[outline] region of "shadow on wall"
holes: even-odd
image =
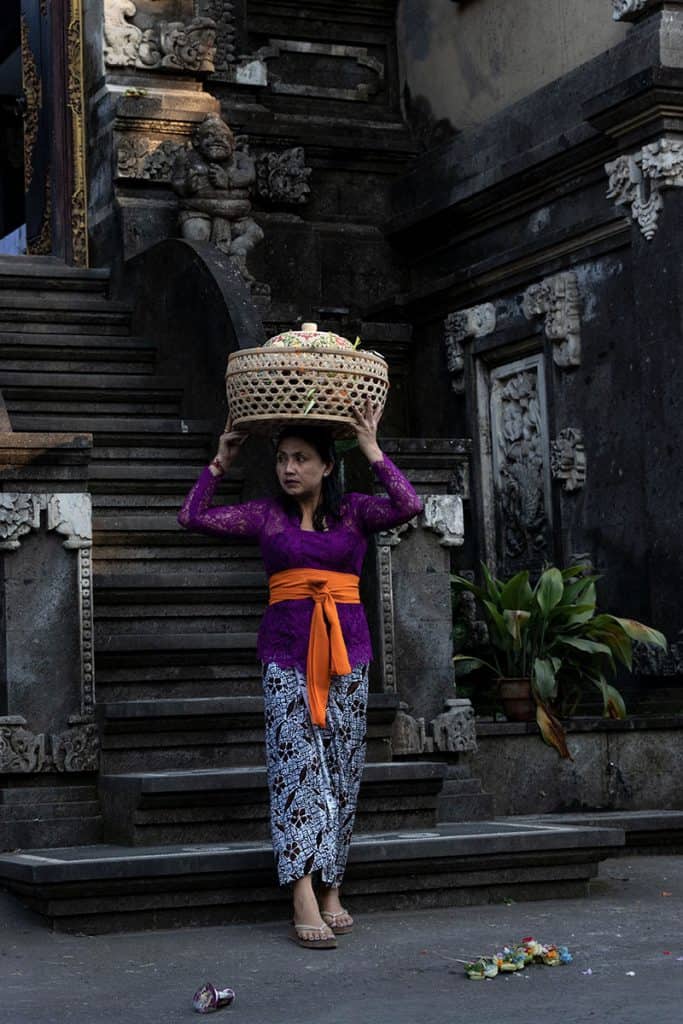
[[[450,140],[457,134],[457,130],[448,118],[436,119],[429,101],[423,94],[413,97],[409,85],[405,83],[403,89],[402,98],[404,116],[412,136],[421,152],[432,149]]]

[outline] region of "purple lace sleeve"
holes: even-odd
[[[386,455],[381,460],[372,464],[372,468],[387,492],[388,497],[380,497],[356,494],[356,510],[363,529],[368,533],[391,529],[411,519],[422,510],[422,502],[409,481]]]
[[[188,494],[178,516],[179,524],[188,529],[213,535],[236,535],[255,538],[261,533],[267,512],[268,501],[259,500],[237,505],[209,507],[220,478],[213,475],[208,467],[203,470],[196,483]]]

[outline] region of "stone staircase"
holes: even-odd
[[[256,631],[266,595],[266,581],[255,545],[237,540],[227,543],[182,531],[176,523],[177,508],[210,455],[212,437],[208,421],[182,419],[182,381],[158,375],[156,347],[132,333],[130,308],[109,298],[107,272],[67,268],[47,259],[0,260],[0,384],[15,431],[89,431],[95,436],[89,483],[93,503],[96,690],[102,752],[99,785],[104,843],[77,823],[80,813],[99,823],[93,786],[75,788],[61,828],[53,829],[49,848],[0,856],[0,880],[59,927],[101,931],[117,928],[205,922],[259,916],[278,899],[269,845],[259,672],[255,657]],[[534,840],[503,852],[497,824],[474,845],[471,834],[437,829],[438,798],[449,766],[436,762],[391,762],[390,734],[398,703],[394,695],[377,693],[370,700],[368,761],[363,779],[349,875],[349,893],[414,903],[454,902],[461,883],[481,891],[495,857],[527,863],[524,884],[538,875],[539,849],[550,842],[555,862],[568,844],[572,866],[564,881],[572,893],[587,881],[620,834],[597,829],[577,839],[576,829],[523,831]],[[222,482],[220,501],[238,501],[244,479],[236,469]]]

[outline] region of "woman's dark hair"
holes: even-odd
[[[313,526],[315,531],[325,531],[327,518],[339,519],[341,514],[341,503],[343,495],[340,478],[339,464],[333,438],[331,432],[323,427],[293,424],[282,429],[276,437],[274,443],[276,451],[283,440],[293,437],[298,438],[309,444],[326,464],[332,463],[332,468],[328,475],[323,477],[320,501],[313,515]],[[287,512],[300,514],[298,502],[281,489],[281,500]]]

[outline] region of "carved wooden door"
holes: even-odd
[[[83,88],[81,31],[81,0],[3,0],[0,28],[0,253],[55,256],[71,263],[86,264],[84,139],[83,134]]]

